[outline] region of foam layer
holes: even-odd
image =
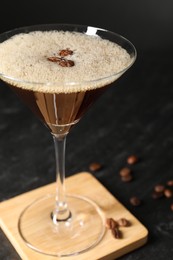
[[[116,79],[119,75],[115,76],[115,74],[123,70],[131,63],[131,59],[128,53],[118,45],[107,40],[104,40],[99,37],[90,36],[80,33],[56,31],[41,32],[40,30],[26,34],[20,34],[16,35],[4,42],[0,44],[0,77],[12,84],[24,88],[40,91],[53,93],[68,92],[73,92],[100,87],[110,83]],[[62,67],[56,63],[48,61],[46,57],[58,56],[59,51],[68,48],[73,51],[73,55],[69,57],[76,65],[72,67]],[[4,79],[1,75],[3,74],[24,82],[20,82]],[[114,76],[100,81],[98,79],[109,76],[114,74]],[[79,84],[67,84],[67,82],[79,82]],[[89,80],[89,84],[85,82]]]

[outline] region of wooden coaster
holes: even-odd
[[[72,176],[66,179],[66,188],[68,193],[86,196],[96,202],[104,212],[106,218],[111,217],[118,219],[123,217],[129,220],[132,226],[120,228],[123,234],[123,238],[119,239],[114,239],[109,229],[107,230],[105,235],[100,243],[92,249],[82,254],[75,256],[65,257],[71,260],[86,260],[90,259],[95,260],[99,259],[106,260],[115,259],[145,244],[147,240],[148,232],[146,228],[118,201],[90,174],[84,172]],[[49,193],[54,193],[55,187],[55,183],[53,183],[37,189],[0,203],[0,224],[2,229],[20,256],[24,260],[48,260],[63,259],[65,258],[51,257],[38,253],[26,246],[19,234],[18,229],[18,220],[21,213],[25,207],[37,198]]]

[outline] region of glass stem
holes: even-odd
[[[53,133],[53,137],[55,149],[56,167],[56,193],[55,204],[55,208],[53,212],[53,221],[56,225],[59,221],[64,221],[68,219],[70,217],[71,213],[70,213],[66,199],[65,182],[65,153],[66,139],[66,135],[68,134],[58,135],[54,135]]]

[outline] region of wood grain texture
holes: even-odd
[[[113,217],[116,219],[123,217],[127,218],[131,222],[131,226],[122,228],[123,238],[118,240],[113,238],[110,231],[106,231],[104,238],[97,246],[85,253],[78,256],[68,257],[69,260],[86,260],[90,259],[95,260],[99,259],[106,260],[115,259],[145,244],[147,240],[148,232],[146,228],[115,198],[89,173],[79,173],[66,179],[68,193],[73,193],[82,195],[94,200],[98,204],[105,214],[105,218],[109,217]],[[45,256],[32,250],[25,245],[21,238],[17,228],[19,216],[26,205],[30,203],[37,198],[48,193],[54,193],[55,187],[55,183],[53,183],[26,193],[1,203],[0,206],[0,223],[1,227],[19,254],[23,260],[27,260],[31,259],[38,260],[54,260],[56,257]],[[86,233],[86,235],[86,241],[88,238]],[[10,212],[12,212],[12,217],[10,213]]]

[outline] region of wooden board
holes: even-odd
[[[131,223],[131,226],[122,228],[121,229],[123,233],[123,238],[118,240],[118,239],[113,238],[111,232],[108,230],[100,243],[92,249],[78,256],[73,256],[67,257],[64,259],[75,260],[86,260],[90,259],[95,260],[99,259],[106,260],[115,259],[145,244],[147,240],[148,232],[146,228],[115,198],[90,174],[84,172],[72,176],[66,179],[66,184],[68,193],[79,194],[87,197],[95,201],[105,213],[105,217],[113,217],[117,219],[124,217],[128,219]],[[47,256],[36,252],[26,246],[19,234],[17,226],[19,216],[23,209],[34,200],[39,197],[48,193],[54,193],[55,187],[55,183],[54,183],[23,194],[16,197],[0,203],[0,224],[2,229],[16,250],[23,260],[53,260],[61,258]]]

